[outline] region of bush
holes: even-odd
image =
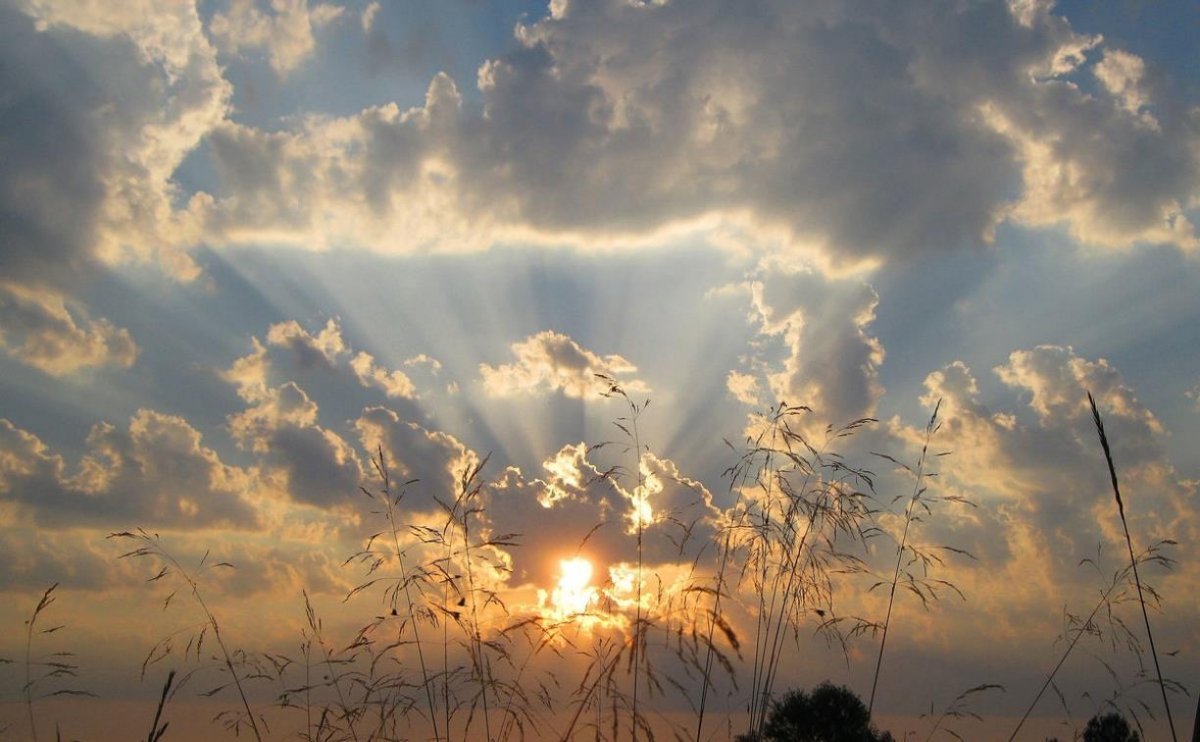
[[[802,690],[790,690],[781,700],[773,702],[761,737],[746,735],[738,737],[739,742],[894,742],[892,737],[888,732],[879,733],[872,727],[867,707],[851,689],[825,682],[809,693]]]
[[[1083,734],[1083,742],[1139,742],[1139,734],[1131,729],[1128,723],[1119,713],[1111,712],[1103,715],[1097,715],[1089,719]]]

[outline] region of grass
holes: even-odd
[[[1102,419],[1090,390],[1087,396],[1100,442],[1110,474],[1110,479],[1123,529],[1139,603],[1153,660],[1164,707],[1174,742],[1178,740],[1162,673],[1146,606],[1146,600],[1137,567],[1139,561],[1136,557],[1126,518],[1115,466]]]
[[[149,725],[148,742],[170,741],[169,703],[195,676],[220,676],[202,695],[226,697],[234,707],[215,717],[230,731],[260,740],[272,737],[258,699],[265,696],[300,722],[296,737],[314,742],[406,739],[420,726],[435,740],[654,739],[665,729],[675,739],[699,742],[724,733],[760,740],[780,690],[781,667],[804,654],[804,636],[819,636],[851,653],[874,656],[867,716],[876,708],[888,641],[903,625],[895,622],[898,596],[913,595],[928,610],[943,589],[965,597],[936,571],[949,569],[943,550],[920,544],[919,527],[935,518],[938,502],[969,502],[930,490],[941,407],[935,405],[915,464],[874,454],[911,478],[912,488],[888,499],[875,492],[880,476],[849,461],[837,450],[876,422],[869,417],[819,429],[806,407],[781,404],[757,417],[727,476],[731,503],[710,540],[690,538],[697,522],[663,510],[642,511],[651,490],[651,455],[638,425],[650,402],[635,402],[613,379],[601,377],[605,392],[627,405],[615,423],[625,436],[612,450],[616,462],[587,486],[610,487],[625,499],[634,516],[598,524],[582,539],[577,554],[599,528],[627,528],[635,546],[628,585],[599,584],[596,599],[568,616],[505,603],[500,591],[510,567],[498,554],[520,548],[521,535],[493,533],[486,515],[493,502],[485,458],[465,465],[450,498],[434,498],[438,512],[432,520],[408,507],[408,496],[426,485],[420,481],[393,482],[396,465],[380,447],[371,460],[378,486],[361,489],[370,506],[365,518],[379,527],[343,565],[361,573],[343,601],[354,607],[371,600],[373,617],[349,636],[331,635],[307,591],[301,593],[305,619],[296,655],[254,652],[237,647],[209,605],[207,581],[214,572],[235,569],[229,562],[179,559],[158,535],[134,529],[109,536],[133,544],[120,558],[150,562],[149,584],[165,591],[164,609],[182,595],[196,613],[194,622],[154,643],[142,664],[142,676],[155,664],[173,662]],[[1100,617],[1107,616],[1110,642],[1119,637],[1140,656],[1140,644],[1117,615],[1117,605],[1139,603],[1167,717],[1174,730],[1166,693],[1183,689],[1160,674],[1147,608],[1159,595],[1139,577],[1138,565],[1172,566],[1161,542],[1135,556],[1106,433],[1093,399],[1093,412],[1125,532],[1130,563],[1116,572],[1087,617],[1070,617],[1064,649],[1012,734],[1013,740],[1049,688],[1059,692],[1054,679],[1084,639],[1101,635]],[[37,628],[56,598],[56,585],[46,590],[27,621],[23,692],[31,738],[38,739],[33,706],[47,682],[73,677],[77,669],[66,654],[37,659],[35,641],[62,627]],[[957,735],[951,724],[978,718],[968,704],[999,685],[980,682],[928,717],[928,738]],[[887,590],[880,617],[841,613],[838,597]],[[673,576],[645,555],[661,552],[668,525],[680,534],[670,540],[683,572]],[[735,729],[731,709],[745,708],[746,727]],[[691,719],[666,718],[670,707],[690,709]],[[872,565],[885,559],[887,571],[879,575]]]

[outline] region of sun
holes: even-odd
[[[596,588],[590,584],[593,574],[593,566],[587,558],[577,557],[559,560],[561,575],[550,597],[553,611],[557,618],[564,620],[588,612],[597,599],[598,593]]]

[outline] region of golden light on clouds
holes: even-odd
[[[590,606],[594,604],[597,598],[596,588],[590,584],[593,574],[592,564],[582,556],[560,560],[561,575],[551,597],[554,608],[564,618],[587,612]]]

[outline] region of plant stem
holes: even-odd
[[[1115,580],[1109,588],[1102,596],[1086,620],[1077,631],[1075,636],[1070,643],[1047,678],[1010,736],[1008,742],[1012,742],[1015,738],[1049,686],[1077,643],[1093,620],[1100,608],[1107,603],[1109,597],[1119,584],[1119,580]]]
[[[381,446],[378,452],[377,470],[383,481],[383,494],[386,501],[386,513],[392,537],[394,549],[399,563],[402,583],[408,605],[421,673],[434,734],[434,742],[439,742],[439,735],[433,688],[428,672],[419,631],[419,617],[415,614],[410,585],[405,567],[404,554],[399,545],[397,530],[394,514],[394,505],[391,494],[389,473],[386,467]]]
[[[905,514],[905,523],[901,540],[899,544],[893,578],[890,588],[888,604],[877,662],[872,683],[871,693],[868,705],[868,717],[872,714],[883,659],[888,636],[897,585],[904,552],[907,547],[907,538],[913,518],[913,510],[922,493],[921,482],[922,482],[929,443],[935,428],[941,400],[939,399],[927,425],[925,439],[916,472],[913,494],[908,503]]]
[[[1094,421],[1109,470],[1111,482],[1123,528],[1140,604],[1163,701],[1173,740],[1178,740],[1151,629],[1131,538],[1126,519],[1114,463],[1102,420],[1091,392],[1089,390],[1088,397]]]

